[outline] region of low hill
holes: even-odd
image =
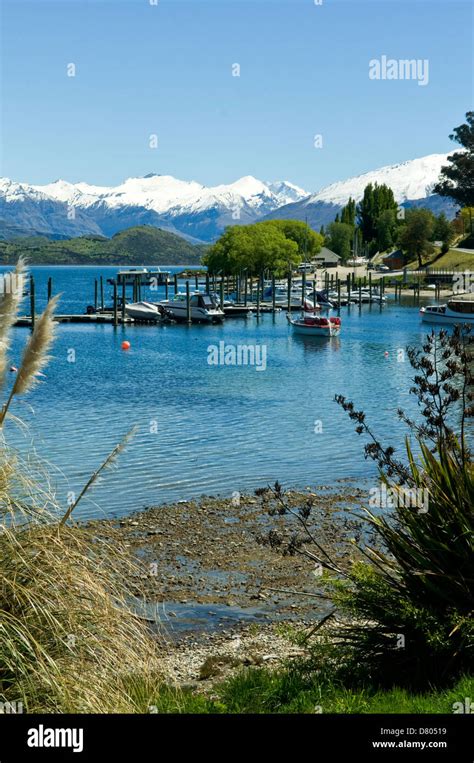
[[[15,239],[11,241],[0,241],[0,264],[14,264],[21,254],[27,257],[29,264],[40,264],[61,265],[65,264],[94,265],[118,264],[123,265],[190,265],[199,264],[207,247],[200,245],[193,245],[181,237],[158,228],[150,226],[139,226],[124,230],[116,234],[110,239],[95,235],[85,236],[64,240],[50,240],[40,237]]]

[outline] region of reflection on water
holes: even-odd
[[[303,347],[305,352],[309,352],[332,351],[332,352],[340,350],[341,344],[341,336],[336,336],[328,338],[319,336],[313,336],[294,333],[291,338],[291,340],[301,344]]]

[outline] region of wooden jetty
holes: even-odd
[[[113,310],[110,312],[92,314],[80,314],[54,315],[54,320],[59,323],[71,323],[94,324],[113,324],[115,323]],[[15,323],[15,326],[26,327],[34,327],[34,321],[31,316],[20,316]],[[134,320],[126,317],[124,321],[121,316],[117,316],[117,324],[130,324],[134,323]]]

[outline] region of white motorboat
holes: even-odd
[[[141,302],[125,304],[125,311],[127,315],[135,320],[154,320],[156,321],[161,319],[161,315],[157,306],[148,302],[143,301]]]
[[[423,322],[441,324],[447,325],[462,324],[474,325],[474,300],[450,299],[447,304],[441,305],[432,305],[420,308],[420,314]]]
[[[219,322],[223,320],[225,316],[224,312],[218,304],[216,300],[212,295],[199,292],[193,292],[190,296],[190,316],[192,321],[199,322]],[[187,321],[187,297],[186,293],[177,293],[172,299],[164,300],[158,303],[158,308],[162,314],[179,321]]]
[[[288,305],[288,291],[286,287],[275,286],[275,305],[283,307]],[[303,296],[302,289],[294,286],[290,290],[290,307],[301,307],[303,303]],[[264,289],[262,297],[262,301],[268,302],[272,302],[273,296],[273,290],[271,285]],[[313,302],[309,297],[305,295],[304,300],[304,307],[308,310],[314,308]]]
[[[312,313],[304,313],[298,318],[294,319],[288,313],[287,318],[289,323],[295,333],[318,336],[329,337],[336,336],[340,333],[341,327],[341,320],[337,317],[321,317]]]

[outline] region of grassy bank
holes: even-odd
[[[430,257],[423,260],[424,267],[429,267],[435,269],[445,269],[459,271],[470,270],[474,270],[474,253],[462,252],[456,249],[451,249],[444,254],[435,253]],[[413,260],[407,266],[409,270],[418,270],[419,266],[417,261]]]
[[[382,690],[370,685],[349,688],[324,676],[317,678],[311,673],[306,673],[302,664],[296,664],[274,672],[264,668],[245,669],[235,677],[212,688],[212,692],[204,693],[191,690],[177,690],[163,685],[154,691],[139,681],[130,684],[129,689],[134,704],[143,712],[207,714],[218,713],[244,714],[249,713],[280,713],[284,714],[309,713],[373,714],[378,713],[445,713],[462,712],[461,707],[474,692],[474,678],[467,676],[460,679],[451,688],[439,690],[434,689],[421,693],[412,693],[400,687]]]

